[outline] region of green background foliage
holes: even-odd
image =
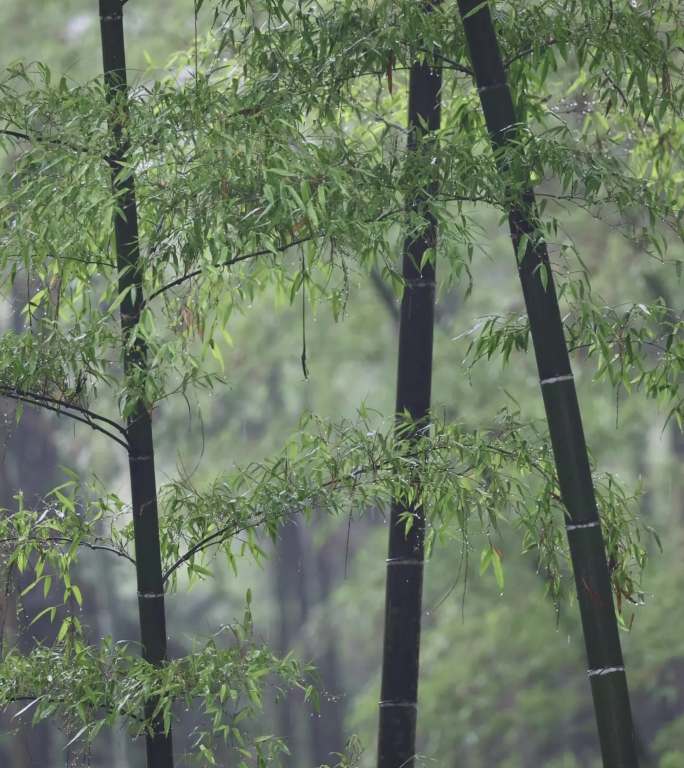
[[[292,768],[338,762],[348,737],[352,762],[373,765],[382,623],[387,498],[411,489],[414,456],[397,457],[391,434],[402,201],[429,178],[430,165],[402,159],[406,64],[437,39],[453,61],[466,62],[457,14],[451,4],[427,21],[404,3],[304,5],[269,36],[254,33],[267,11],[282,17],[283,5],[262,3],[242,23],[237,4],[219,3],[218,19],[234,36],[212,35],[210,3],[195,18],[191,0],[126,3],[127,56],[134,95],[130,137],[140,199],[148,297],[161,290],[139,329],[151,347],[152,377],[122,383],[117,371],[117,296],[107,262],[112,205],[103,158],[108,150],[95,3],[5,0],[0,9],[1,63],[45,61],[49,70],[27,63],[2,79],[2,118],[35,138],[60,141],[28,153],[7,140],[3,199],[12,199],[18,226],[3,238],[3,276],[17,263],[32,300],[22,315],[34,334],[12,331],[12,292],[5,291],[0,386],[35,390],[61,402],[96,403],[117,420],[138,385],[153,404],[166,568],[209,535],[223,545],[183,561],[168,599],[172,665],[161,674],[144,668],[130,639],[136,637],[125,456],[101,436],[45,414],[24,439],[54,443],[53,483],[36,484],[30,461],[23,463],[16,403],[6,402],[3,506],[19,512],[2,520],[2,544],[17,544],[7,562],[28,574],[18,619],[10,596],[3,607],[10,677],[0,679],[4,692],[53,673],[79,703],[69,710],[47,700],[4,722],[0,745],[11,766],[30,766],[31,718],[52,715],[43,765],[89,756],[94,766],[143,765],[141,739],[131,740],[112,714],[81,731],[85,711],[125,699],[133,711],[152,688],[186,697],[163,715],[178,717],[182,760],[230,760],[220,744],[227,702],[242,702],[231,746],[254,754],[280,750],[271,733],[287,737]],[[676,3],[497,3],[512,88],[531,129],[510,159],[530,166],[541,197],[593,463],[601,472],[602,511],[622,612],[623,640],[644,766],[684,767],[684,626],[680,608],[684,569],[679,553],[684,527],[681,280],[681,21]],[[431,522],[418,728],[421,765],[572,768],[599,765],[577,610],[572,594],[527,326],[501,207],[505,204],[467,74],[455,68],[449,73],[438,162],[442,197],[434,203],[441,228],[433,403],[440,426],[425,449]],[[20,646],[38,627],[46,640],[58,629],[65,652]],[[56,607],[52,630],[39,623],[30,594],[41,594]],[[57,464],[72,472],[45,503],[60,511],[56,529],[37,500],[65,479]],[[280,245],[321,233],[323,242],[286,254]],[[263,249],[268,255],[223,269],[223,262]],[[200,274],[175,289],[164,286],[190,269]],[[58,253],[97,254],[95,261],[52,258]],[[311,688],[309,661],[319,667],[318,694]],[[68,644],[82,632],[93,645]],[[315,28],[306,11],[321,15]]]

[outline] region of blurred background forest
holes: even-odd
[[[503,554],[505,582],[502,590],[490,573],[480,576],[478,562],[463,562],[461,542],[438,544],[427,565],[419,712],[419,751],[425,766],[587,768],[600,765],[576,604],[564,604],[557,613],[536,573],[534,554],[522,555],[518,538],[496,542]],[[290,768],[332,764],[353,733],[364,749],[359,762],[366,767],[374,763],[387,530],[383,509],[360,520],[322,519],[283,527],[275,548],[266,542],[262,563],[240,562],[237,574],[226,567],[221,578],[198,585],[186,601],[180,591],[167,600],[174,644],[230,621],[242,610],[245,589],[251,587],[257,632],[281,653],[291,650],[318,666],[322,695],[319,713],[296,697],[269,705],[267,729],[284,736],[291,748]],[[346,314],[336,323],[326,306],[314,311],[307,328],[308,380],[303,378],[301,310],[262,295],[245,313],[232,318],[224,356],[228,386],[200,396],[201,420],[177,402],[168,405],[156,428],[160,479],[182,467],[200,481],[226,466],[267,456],[284,443],[306,410],[334,418],[353,417],[361,404],[391,414],[394,394],[398,302],[387,286],[352,277]],[[646,605],[629,608],[636,618],[623,640],[644,766],[684,768],[684,559],[681,555],[684,529],[684,437],[651,400],[594,381],[595,361],[573,356],[588,443],[597,466],[617,474],[628,488],[641,489],[640,514],[659,531],[665,550],[652,558],[645,580]],[[482,213],[483,250],[474,257],[472,292],[466,284],[443,287],[438,296],[433,399],[435,410],[472,427],[489,422],[503,405],[522,410],[527,419],[544,417],[531,353],[515,352],[507,366],[484,360],[468,370],[463,364],[473,328],[487,315],[523,312],[507,233],[497,215]],[[44,413],[26,412],[23,431],[15,430],[13,407],[5,401],[0,480],[0,504],[10,508],[14,489],[21,488],[27,497],[38,496],[59,482],[62,467],[89,467],[126,497],[125,466],[116,467],[87,430],[73,440],[73,427]],[[101,67],[96,6],[89,0],[1,0],[0,49],[3,67],[15,59],[39,60],[79,81],[98,76]],[[682,307],[682,284],[665,284],[657,266],[607,224],[576,213],[566,222],[592,275],[594,291],[612,305],[665,298],[669,306]],[[170,54],[191,44],[194,33],[193,0],[148,0],[127,5],[127,49],[130,82],[143,82],[165,66]],[[136,637],[132,577],[114,561],[83,557],[79,582],[88,593],[86,622],[96,636]],[[0,764],[13,768],[62,765],[68,757],[60,729],[43,725],[10,733],[16,724],[5,722],[0,735]],[[142,765],[143,749],[121,732],[98,738],[90,764],[111,768]],[[29,627],[6,609],[7,632],[26,645],[55,631],[46,618]],[[4,306],[1,323],[11,328],[14,308]]]

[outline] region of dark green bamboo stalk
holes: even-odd
[[[391,509],[386,589],[385,628],[379,713],[378,768],[412,768],[414,764],[421,620],[425,522],[422,509],[394,502]],[[425,426],[430,406],[435,292],[435,267],[433,259],[422,265],[424,254],[435,245],[436,221],[428,210],[423,210],[425,225],[420,235],[406,238],[403,251],[403,274],[405,286],[400,312],[396,412],[400,418],[407,412],[416,425],[406,439],[415,439],[419,428]],[[441,72],[423,63],[415,63],[410,70],[408,116],[409,134],[408,151],[417,151],[425,127],[430,132],[437,130],[440,124]],[[408,204],[415,210],[425,209],[427,200],[435,191],[433,186]],[[413,515],[413,524],[409,533],[405,535],[405,515]]]
[[[99,0],[104,71],[107,97],[112,109],[110,124],[115,139],[110,161],[113,191],[120,209],[114,217],[120,292],[123,296],[120,312],[124,353],[124,373],[127,378],[147,367],[147,350],[144,341],[135,333],[144,302],[134,179],[130,173],[122,173],[129,148],[125,134],[125,123],[127,116],[127,86],[122,9],[122,0]],[[137,399],[127,422],[127,431],[134,531],[140,631],[143,657],[155,666],[161,666],[166,660],[166,623],[158,519],[153,440],[151,418],[140,394],[132,393]],[[147,768],[173,768],[172,732],[165,733],[161,718],[156,717],[152,733],[146,736]],[[153,699],[146,703],[147,716],[152,716],[156,703]]]
[[[488,4],[477,0],[458,0],[484,115],[504,183],[510,196],[509,224],[528,315],[563,503],[567,511],[566,526],[581,615],[588,661],[588,672],[593,698],[604,765],[608,768],[633,768],[639,765],[626,677],[613,601],[610,574],[602,535],[577,397],[546,245],[537,223],[535,195],[528,179],[517,196],[502,149],[516,139],[516,115]]]

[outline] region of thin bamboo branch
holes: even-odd
[[[231,522],[207,535],[194,544],[165,570],[163,579],[165,583],[175,571],[194,556],[213,546],[219,546],[227,539],[242,532],[253,529],[264,523],[267,518],[267,513],[263,513],[247,523],[239,524]],[[393,463],[394,459],[387,459],[377,464],[359,467],[347,475],[341,478],[333,477],[323,482],[311,495],[299,501],[312,501],[328,489],[351,482],[356,489],[364,482],[359,479],[364,475],[371,474],[375,475]],[[448,470],[452,475],[460,477],[466,476],[475,469],[475,465],[469,464],[460,471]],[[299,514],[298,509],[289,509],[272,519],[284,519]],[[511,457],[515,455],[491,444],[483,444],[486,448]],[[420,458],[418,454],[412,452],[405,455],[404,459],[413,460]],[[541,467],[533,464],[533,468],[546,477]]]
[[[507,69],[515,62],[534,52],[536,49],[533,45],[520,51],[513,55],[504,62],[504,67]],[[557,40],[554,38],[549,38],[544,43],[542,47],[544,49],[556,44]]]
[[[222,269],[255,258],[266,255],[272,255],[276,252],[282,253],[292,248],[323,236],[324,235],[312,235],[299,238],[281,246],[271,249],[262,249],[237,256],[215,266]],[[153,291],[147,299],[146,304],[150,303],[156,298],[166,292],[202,274],[203,269],[197,269],[186,273]]]
[[[56,697],[45,694],[41,695],[22,695],[14,696],[4,699],[9,703],[15,703],[32,702],[35,704],[42,700],[46,700],[50,702],[61,703],[68,703],[69,700],[62,697]],[[103,704],[97,708],[111,713],[116,712],[141,723],[145,720],[129,710],[116,708],[113,705],[107,706]]]
[[[72,405],[64,401],[55,400],[30,393],[22,393],[16,390],[0,387],[0,396],[21,402],[50,411],[87,425],[92,429],[105,435],[128,451],[129,447],[128,443],[94,422],[94,418],[100,418],[107,422],[111,421],[104,417],[100,417],[87,410]],[[125,436],[126,432],[120,426],[112,422]],[[76,412],[70,412],[69,408]]]
[[[0,129],[0,134],[16,140],[31,143],[37,142],[41,144],[63,147],[78,153],[85,153],[88,149],[64,141],[60,139],[45,137],[38,133],[33,135],[11,129]]]
[[[316,233],[292,240],[288,243],[269,249],[262,249],[239,255],[216,265],[215,268],[223,269],[248,260],[254,258],[282,253],[294,247],[326,237],[326,233]],[[203,270],[197,269],[186,273],[153,291],[143,304],[145,306],[167,291],[201,275]],[[378,223],[406,210],[402,207],[389,210],[364,223]]]
[[[68,537],[60,536],[41,537],[37,536],[24,538],[18,537],[8,537],[0,539],[0,544],[13,543],[24,540],[33,541],[38,543],[43,542],[60,543],[73,544],[74,540]],[[135,565],[135,559],[123,550],[108,546],[85,541],[80,541],[78,545],[96,551],[105,551],[116,555],[127,560]]]
[[[37,393],[19,388],[0,385],[0,394],[7,396],[11,396],[7,393],[14,393],[19,396],[23,396],[46,402],[56,406],[71,409],[95,421],[102,421],[115,429],[124,435],[126,434],[126,428],[114,420],[89,409],[72,401],[61,398],[57,398],[41,393]]]
[[[472,69],[440,53],[433,51],[429,51],[425,49],[420,49],[422,52],[427,53],[433,56],[438,60],[446,62],[450,66],[442,69],[450,69],[472,77],[473,73]],[[439,68],[432,66],[433,71]]]

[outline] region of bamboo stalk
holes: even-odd
[[[425,521],[422,509],[394,501],[391,508],[386,585],[385,620],[378,744],[378,768],[414,768],[424,552]],[[406,237],[403,249],[403,275],[405,286],[400,312],[396,412],[399,419],[408,412],[415,425],[403,439],[414,440],[426,424],[430,406],[435,292],[435,267],[433,259],[422,265],[424,254],[436,244],[436,221],[429,211],[423,211],[425,227],[419,236]],[[422,63],[414,63],[410,71],[408,115],[409,134],[408,151],[414,153],[418,148],[422,134],[436,131],[440,126],[441,71]],[[421,210],[435,190],[434,185],[408,205],[415,210]],[[405,519],[409,514],[414,522],[409,532],[405,534]]]
[[[137,209],[133,174],[123,172],[129,148],[125,134],[125,123],[127,116],[127,87],[122,9],[122,0],[99,0],[103,61],[107,99],[112,108],[110,122],[115,144],[109,163],[111,168],[113,191],[120,209],[114,216],[119,286],[123,298],[120,309],[125,376],[147,368],[147,351],[145,342],[135,333],[144,303]],[[129,467],[133,513],[140,633],[143,658],[155,666],[162,666],[167,659],[166,638],[166,622],[158,518],[152,427],[150,414],[139,395],[132,412],[126,421],[129,447]],[[158,715],[154,720],[152,732],[146,735],[147,768],[173,768],[172,732],[165,733],[162,720]],[[157,701],[151,698],[146,704],[146,717],[153,715]]]
[[[477,0],[458,0],[484,116],[499,165],[499,170],[510,197],[509,224],[528,316],[563,503],[567,511],[566,527],[575,579],[588,661],[588,669],[604,766],[608,768],[634,768],[638,766],[637,747],[612,592],[610,575],[600,523],[579,407],[546,244],[538,226],[534,193],[528,178],[517,198],[502,150],[517,138],[516,115],[488,3]]]

